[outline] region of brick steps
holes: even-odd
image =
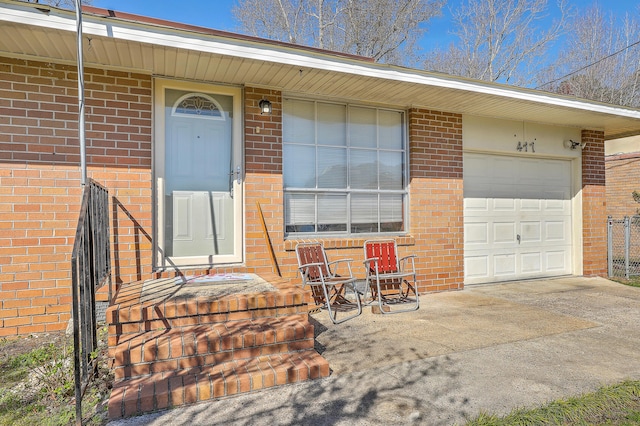
[[[119,344],[114,351],[114,371],[116,380],[131,378],[174,370],[208,366],[226,362],[280,353],[293,352],[314,348],[314,328],[303,316],[286,317],[232,322],[203,326],[203,325],[156,331],[140,334]]]
[[[110,418],[115,419],[281,385],[328,376],[330,372],[328,362],[314,350],[314,327],[308,320],[309,307],[302,290],[287,280],[277,277],[269,277],[268,281],[278,290],[254,293],[241,293],[214,295],[215,289],[193,288],[188,295],[176,295],[175,280],[162,278],[152,281],[133,283],[120,289],[114,303],[107,311],[109,334],[109,350],[115,378],[108,409]]]
[[[162,409],[184,405],[291,383],[329,376],[329,363],[312,349],[297,352],[275,354],[205,366],[196,370],[176,370],[120,381],[114,385],[109,403],[109,415],[111,419],[136,415]]]
[[[234,294],[212,299],[205,296],[184,297],[175,299],[157,300],[138,300],[139,298],[129,296],[127,303],[117,303],[107,309],[107,319],[109,323],[109,347],[113,348],[123,340],[149,331],[170,329],[196,325],[217,324],[234,321],[253,320],[264,318],[274,318],[308,313],[308,307],[305,298],[305,294],[302,290],[286,288],[276,292],[271,292],[251,294]],[[143,287],[139,285],[138,292]]]

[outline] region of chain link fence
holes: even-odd
[[[611,277],[618,277],[628,279],[633,276],[640,276],[640,214],[622,219],[618,219],[608,218],[608,275]]]

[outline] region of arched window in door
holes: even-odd
[[[225,120],[223,110],[218,102],[210,96],[202,93],[189,93],[179,98],[175,103],[172,109],[172,116],[179,116],[196,117],[210,119]]]

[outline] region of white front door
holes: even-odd
[[[571,274],[571,165],[569,161],[514,157],[466,153],[464,158],[464,236],[465,284],[470,284]]]
[[[194,265],[208,266],[242,261],[242,158],[240,130],[240,90],[182,83],[157,81],[156,96],[162,108],[156,108],[156,139],[158,147],[155,158],[157,174],[158,221],[158,264],[163,267]]]

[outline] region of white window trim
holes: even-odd
[[[343,232],[287,232],[286,205],[283,210],[284,218],[284,231],[285,239],[294,239],[314,237],[330,238],[334,237],[345,238],[358,238],[370,236],[400,236],[409,234],[410,210],[410,181],[408,112],[404,109],[330,100],[308,98],[297,96],[284,96],[283,101],[283,147],[286,143],[284,137],[284,104],[286,100],[294,100],[312,102],[316,105],[315,109],[316,113],[315,123],[317,123],[317,107],[318,103],[341,105],[345,106],[347,111],[347,126],[348,124],[348,111],[350,107],[372,108],[378,111],[389,111],[402,113],[402,147],[404,167],[402,177],[404,184],[404,188],[400,190],[374,190],[342,188],[298,188],[294,187],[288,188],[284,186],[284,175],[285,171],[283,167],[283,191],[286,199],[286,194],[308,194],[317,196],[324,194],[347,194],[347,198],[354,194],[376,194],[383,195],[388,194],[395,195],[402,194],[404,203],[402,207],[403,223],[403,230],[399,231],[356,233],[351,232],[350,208],[347,212],[347,230]],[[318,226],[318,213],[317,204],[314,214],[314,228]],[[350,149],[347,129],[347,140],[345,148]],[[317,146],[317,136],[314,136],[316,148]],[[385,151],[378,147],[376,151]],[[284,149],[283,151],[283,165],[284,167]]]

